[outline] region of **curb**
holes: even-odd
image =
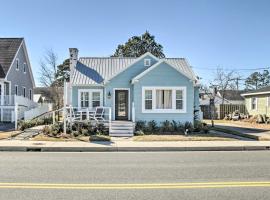
[[[43,147],[21,146],[6,146],[4,147],[0,147],[0,151],[25,152],[152,152],[157,151],[155,152],[177,151],[255,151],[270,150],[270,146],[235,146],[213,147]]]

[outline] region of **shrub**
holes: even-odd
[[[186,132],[187,130],[187,133],[191,133],[193,130],[193,126],[191,122],[185,122],[184,125],[184,131]]]
[[[85,136],[88,136],[89,134],[89,133],[88,129],[86,129],[82,128],[81,130],[81,134]]]
[[[171,132],[172,130],[172,126],[170,121],[166,120],[167,121],[161,122],[161,128],[162,132]]]
[[[138,131],[137,131],[134,133],[136,137],[137,136],[143,136],[144,134],[144,132],[140,130]]]
[[[145,131],[146,129],[146,122],[141,120],[139,121],[137,121],[135,127],[135,131]]]
[[[146,127],[147,131],[147,132],[152,133],[157,133],[159,129],[159,128],[156,121],[154,120],[150,121],[147,123],[147,129]]]
[[[200,121],[195,121],[194,124],[194,132],[198,132],[202,131],[203,127],[203,123]]]
[[[74,137],[77,137],[81,134],[77,131],[73,131],[72,134]]]

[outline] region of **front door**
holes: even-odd
[[[128,90],[116,90],[115,93],[115,120],[128,120]]]

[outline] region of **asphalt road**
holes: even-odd
[[[171,199],[184,200],[182,199],[203,200],[234,199],[241,200],[270,199],[270,151],[246,151],[244,152],[163,152],[146,153],[142,152],[122,153],[51,153],[26,152],[24,153],[10,152],[12,153],[4,152],[0,153],[0,199],[6,200],[17,199],[27,200],[32,199],[63,199],[67,200],[80,199],[110,199],[108,200],[121,199],[125,200],[134,199],[156,200],[163,199]]]

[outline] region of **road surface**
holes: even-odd
[[[241,200],[270,199],[270,151],[247,151],[243,152],[164,152],[100,153],[53,153],[31,152],[0,152],[0,200],[23,199],[23,200],[36,199],[63,199],[67,200],[80,199],[98,199],[102,200],[107,199],[112,200],[117,199],[130,200],[128,199],[158,200],[162,199],[177,200],[189,199],[196,200],[203,200],[234,199]]]

